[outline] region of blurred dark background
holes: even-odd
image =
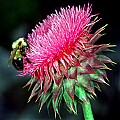
[[[95,0],[91,1],[85,0],[0,0],[0,120],[54,120],[54,114],[51,106],[49,116],[47,110],[45,104],[40,114],[38,111],[38,103],[34,103],[34,100],[27,104],[27,101],[30,94],[30,91],[27,90],[28,88],[21,89],[28,81],[29,77],[23,78],[16,76],[17,72],[13,66],[8,67],[7,62],[10,54],[12,42],[21,37],[27,37],[27,33],[31,33],[31,29],[34,29],[35,25],[42,21],[48,15],[54,12],[55,9],[59,10],[60,7],[65,7],[69,5],[71,6],[74,5],[76,6],[86,4],[89,2],[93,5],[93,14],[100,13],[99,16],[103,19],[96,24],[96,29],[106,24],[107,22],[108,26],[105,30],[106,35],[102,37],[99,41],[101,43],[108,43],[115,44],[118,46],[112,49],[117,52],[109,53],[105,54],[118,64],[112,66],[111,64],[112,71],[107,71],[108,77],[110,81],[110,86],[101,85],[102,93],[96,90],[97,96],[96,100],[91,100],[93,112],[94,114],[95,120],[113,120],[119,119],[120,109],[120,51],[120,39],[118,35],[120,30],[119,9],[119,4],[117,0]],[[62,107],[60,113],[63,120],[83,120],[83,116],[81,106],[80,104],[78,107],[78,115],[76,116],[68,113],[67,110]]]

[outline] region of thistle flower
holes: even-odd
[[[106,25],[100,28],[94,33],[91,28],[94,24],[99,21],[98,14],[93,15],[91,14],[92,10],[92,5],[86,6],[80,7],[71,7],[69,6],[65,8],[61,8],[59,12],[55,11],[55,13],[49,16],[41,23],[35,27],[35,28],[30,35],[29,33],[27,41],[29,45],[29,50],[26,50],[26,56],[31,62],[31,63],[26,60],[26,58],[23,58],[24,62],[24,69],[22,75],[24,76],[28,74],[31,76],[31,80],[26,84],[31,86],[34,85],[30,96],[29,101],[36,95],[37,97],[36,101],[39,100],[40,102],[40,110],[45,102],[48,102],[47,107],[52,103],[55,113],[59,114],[59,110],[61,102],[65,102],[68,110],[73,113],[77,115],[77,102],[82,102],[80,103],[88,102],[89,98],[93,98],[96,94],[95,93],[95,88],[101,90],[98,83],[102,83],[109,84],[105,81],[108,79],[106,74],[105,69],[110,69],[104,64],[109,63],[115,63],[111,59],[103,55],[102,51],[109,51],[108,47],[113,47],[109,44],[102,44],[98,45],[94,43],[102,36],[101,32],[105,29]]]

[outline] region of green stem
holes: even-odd
[[[89,100],[84,102],[83,101],[82,106],[85,120],[94,120],[94,119],[91,107],[90,101]]]

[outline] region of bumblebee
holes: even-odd
[[[8,63],[9,65],[11,61],[13,65],[17,70],[21,71],[21,69],[22,71],[24,67],[23,64],[23,58],[24,56],[29,63],[30,63],[29,59],[26,57],[25,50],[28,49],[29,49],[29,45],[28,44],[25,40],[24,38],[19,38],[19,39],[14,42],[13,41],[12,47],[13,51],[11,51],[11,54],[8,61]]]

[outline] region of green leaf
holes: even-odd
[[[40,112],[43,105],[48,99],[50,97],[51,93],[49,92],[48,91],[45,95],[44,93],[45,92],[43,92],[40,98],[40,107],[39,112]]]
[[[80,100],[86,102],[87,100],[86,92],[85,92],[84,88],[81,87],[77,85],[75,87],[75,94],[78,98]]]
[[[72,113],[77,114],[76,103],[76,101],[73,101],[68,94],[65,88],[64,91],[63,96],[67,106],[69,108],[69,112],[74,112]]]
[[[52,102],[55,114],[55,119],[56,117],[56,112],[58,114],[61,119],[59,112],[59,108],[62,100],[63,91],[62,87],[59,93],[55,99],[56,100],[52,99]]]
[[[64,79],[64,88],[67,92],[69,96],[73,101],[74,99],[74,93],[76,80],[72,79]]]
[[[90,76],[86,74],[82,74],[84,75],[78,75],[77,78],[78,83],[77,84],[82,87],[89,92],[93,94],[94,92],[94,88],[93,88],[90,80]]]
[[[55,82],[53,85],[53,91],[52,89],[53,94],[53,98],[55,102],[57,98],[58,97],[61,90],[61,84],[59,87]]]

